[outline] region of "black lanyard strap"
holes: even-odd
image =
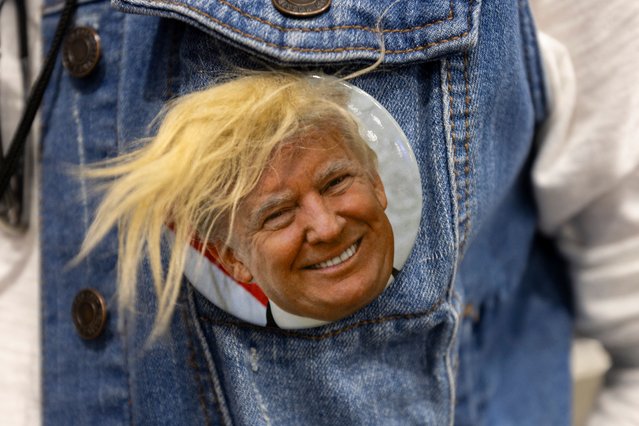
[[[43,67],[29,95],[26,106],[5,158],[0,160],[0,199],[2,199],[8,189],[11,178],[18,170],[20,159],[24,151],[27,138],[40,105],[45,91],[48,85],[62,41],[68,29],[76,9],[77,0],[66,0],[65,5],[63,9],[49,50]]]

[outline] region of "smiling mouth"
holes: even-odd
[[[357,249],[361,241],[361,238],[339,255],[335,257],[325,261],[309,266],[309,269],[322,269],[338,265],[346,261],[352,257],[357,251]]]

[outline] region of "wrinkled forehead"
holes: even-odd
[[[320,184],[327,177],[344,170],[358,170],[364,173],[371,174],[366,166],[363,157],[358,155],[342,134],[334,129],[327,129],[323,131],[316,129],[285,141],[278,146],[265,166],[256,187],[240,203],[246,208],[252,208],[266,198],[283,191],[292,181],[314,185]],[[283,198],[287,195],[283,193]]]
[[[330,151],[334,153],[334,158],[343,157],[347,157],[352,159],[365,169],[373,168],[370,171],[376,170],[375,164],[368,161],[367,151],[371,150],[360,136],[356,128],[354,132],[346,130],[335,124],[326,123],[323,127],[314,126],[299,134],[282,142],[273,152],[269,163],[264,171],[272,170],[274,163],[284,160],[288,160],[298,158],[303,154],[315,154],[320,155],[325,152]]]
[[[311,184],[318,184],[328,176],[341,170],[352,169],[358,169],[365,173],[366,168],[362,161],[354,152],[342,137],[320,137],[306,136],[300,139],[283,144],[274,154],[263,171],[257,186],[248,197],[278,191],[281,184],[289,180],[293,176],[299,180],[303,180]]]

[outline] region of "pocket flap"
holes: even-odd
[[[477,35],[478,10],[481,0],[406,0],[394,2],[389,1],[335,0],[328,11],[314,18],[298,19],[287,17],[278,12],[269,0],[111,0],[115,8],[127,12],[179,19],[245,49],[279,62],[290,63],[341,63],[353,61],[375,61],[379,56],[380,42],[376,27],[380,15],[388,9],[382,21],[387,63],[406,63],[432,59],[467,47],[475,42]]]

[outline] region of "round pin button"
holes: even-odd
[[[63,44],[62,57],[63,65],[73,77],[80,78],[89,75],[95,68],[100,60],[101,52],[100,37],[94,29],[89,27],[74,27],[67,36]]]
[[[106,303],[103,297],[97,290],[91,289],[82,289],[74,298],[72,309],[72,318],[77,331],[80,336],[85,339],[94,339],[101,335],[104,329],[106,323],[107,313]]]
[[[278,11],[287,16],[298,18],[304,18],[313,17],[323,13],[329,9],[332,0],[272,0],[273,4]]]

